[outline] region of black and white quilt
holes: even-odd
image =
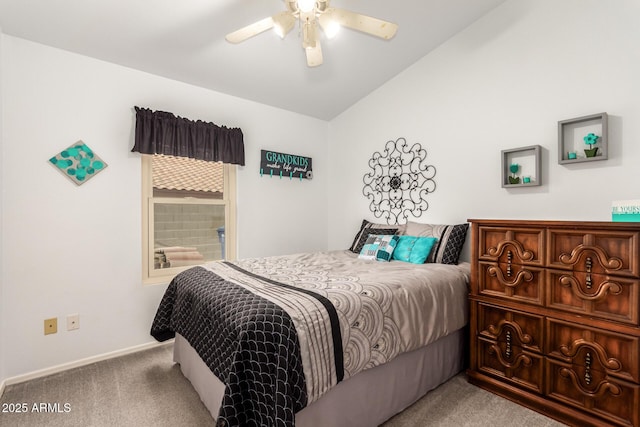
[[[384,263],[360,260],[348,250],[213,263],[192,268],[177,275],[166,290],[153,323],[151,333],[160,342],[181,334],[226,387],[217,422],[218,426],[293,426],[296,412],[318,399],[340,381],[361,371],[387,362],[399,354],[425,345],[464,326],[466,322],[466,305],[468,266],[447,266],[440,264],[420,266],[399,262]]]

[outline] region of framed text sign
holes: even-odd
[[[312,170],[312,158],[304,156],[282,153],[266,150],[261,150],[261,155],[260,172],[261,176],[267,174],[271,176],[288,177],[291,179],[296,178],[303,179],[312,179],[313,175]]]

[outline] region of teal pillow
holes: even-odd
[[[399,236],[399,240],[393,253],[393,259],[396,260],[418,264],[423,264],[429,255],[433,247],[437,241],[437,238],[433,237],[420,237],[401,235],[403,236]]]
[[[384,261],[390,261],[392,258],[392,254],[396,246],[400,236],[396,235],[376,235],[370,234],[365,243],[358,257],[358,258],[362,259]]]

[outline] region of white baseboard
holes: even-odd
[[[11,385],[54,374],[75,368],[110,359],[146,350],[153,348],[172,344],[174,340],[172,339],[164,342],[152,342],[119,350],[94,356],[63,364],[39,370],[5,379],[0,385],[0,397],[2,397],[5,387]]]

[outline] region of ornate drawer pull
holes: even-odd
[[[597,246],[590,246],[581,244],[574,248],[570,254],[563,253],[559,256],[559,260],[562,264],[569,265],[575,265],[579,259],[581,254],[585,251],[595,252],[598,262],[608,270],[619,270],[623,267],[623,263],[620,258],[614,257],[609,258],[603,249]],[[591,272],[593,261],[591,257],[587,257],[587,266],[588,272]]]
[[[534,258],[534,253],[529,250],[525,250],[521,243],[515,240],[505,240],[500,242],[499,242],[497,246],[495,247],[488,248],[488,252],[489,256],[498,258],[504,253],[507,246],[510,246],[514,248],[519,259],[523,261],[532,261]]]
[[[587,390],[581,385],[575,372],[567,368],[563,367],[559,372],[564,378],[569,378],[576,388],[583,394],[594,399],[600,399],[608,392],[614,396],[619,396],[622,390],[618,385],[609,381],[602,381],[597,385],[593,391]]]
[[[517,338],[522,344],[526,345],[530,345],[533,343],[533,339],[531,335],[524,333],[521,327],[517,323],[513,322],[503,319],[498,323],[497,327],[493,325],[489,325],[487,329],[492,336],[496,339],[501,335],[504,329],[507,336],[511,337],[512,331],[516,333]],[[507,324],[510,328],[506,328]]]
[[[602,282],[598,290],[595,294],[590,294],[583,292],[578,281],[575,277],[568,275],[561,275],[559,281],[561,285],[571,288],[574,294],[579,298],[586,301],[598,302],[605,299],[609,294],[614,295],[618,295],[622,293],[622,287],[618,282],[606,281]],[[588,281],[587,284],[587,289],[591,289],[592,287]]]
[[[573,359],[577,354],[581,347],[585,346],[589,349],[588,353],[591,365],[592,362],[591,350],[593,351],[598,359],[605,369],[616,372],[622,370],[622,364],[617,358],[607,358],[607,352],[602,346],[595,342],[587,341],[584,339],[579,339],[572,342],[571,347],[562,344],[559,348],[561,353],[566,357]]]
[[[515,360],[511,363],[503,358],[500,349],[496,344],[492,344],[487,351],[491,354],[495,354],[496,357],[501,365],[505,366],[504,367],[516,369],[522,365],[527,366],[532,366],[532,358],[523,353],[518,354],[515,358]]]
[[[587,352],[585,358],[585,370],[584,379],[586,384],[590,386],[592,378],[591,373],[591,356],[590,352]]]
[[[586,279],[586,285],[587,289],[591,289],[592,287],[591,270],[592,272],[592,258],[587,256],[586,261],[586,270],[587,274]]]
[[[507,359],[510,359],[512,354],[511,339],[512,341],[511,335],[511,331],[509,330],[507,330],[506,335],[506,344],[505,355]]]
[[[512,275],[512,264],[513,254],[511,250],[507,251],[507,277],[511,277]]]
[[[505,276],[500,269],[495,266],[489,266],[488,271],[489,275],[495,277],[499,280],[502,285],[509,287],[514,287],[520,284],[525,281],[529,282],[533,280],[533,273],[527,269],[523,269],[518,272],[515,277],[512,281],[507,281]],[[507,275],[509,275],[509,271],[507,271]]]

